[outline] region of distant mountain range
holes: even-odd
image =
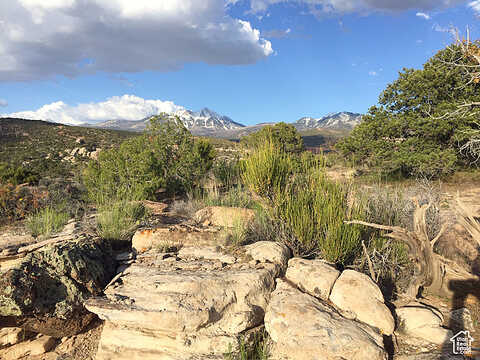
[[[207,108],[205,108],[197,112],[187,110],[180,110],[169,115],[172,117],[177,116],[190,131],[195,135],[228,138],[239,138],[259,130],[263,127],[275,123],[263,123],[251,126],[246,126],[236,122],[230,118],[219,114]],[[347,112],[338,112],[329,114],[320,118],[304,117],[291,124],[299,130],[320,129],[349,130],[361,122],[362,114]],[[149,118],[135,121],[129,120],[111,120],[95,124],[82,124],[85,126],[108,129],[137,131],[141,131],[146,128]]]
[[[325,116],[320,118],[304,117],[296,121],[293,125],[299,130],[321,128],[334,129],[338,130],[343,129],[351,129],[360,123],[362,118],[362,114],[347,112],[338,112],[336,113],[330,113]]]
[[[207,108],[205,108],[197,112],[195,112],[188,110],[180,110],[174,113],[170,114],[172,118],[176,116],[182,121],[186,128],[196,135],[209,136],[215,136],[215,133],[244,128],[246,126],[235,122],[227,116],[220,115],[217,113]],[[111,120],[94,124],[83,124],[83,125],[92,127],[121,130],[140,131],[145,129],[149,121],[150,117],[138,121],[131,120]]]

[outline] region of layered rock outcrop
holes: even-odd
[[[78,236],[71,231],[50,239],[18,248],[16,254],[10,254],[16,261],[0,269],[0,320],[5,325],[22,327],[27,330],[60,338],[78,333],[92,320],[93,315],[84,308],[83,303],[89,296],[99,295],[105,286],[114,275],[114,263],[107,244],[98,239]]]
[[[227,348],[236,349],[239,335],[262,324],[266,308],[275,285],[275,279],[286,264],[288,258],[276,259],[277,243],[269,243],[264,246],[273,248],[271,262],[230,262],[228,256],[219,248],[211,247],[203,251],[183,248],[179,254],[166,254],[153,249],[143,254],[125,271],[119,281],[105,290],[106,297],[88,300],[86,308],[106,321],[101,339],[97,359],[101,360],[114,359],[222,359]]]

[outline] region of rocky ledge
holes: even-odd
[[[87,236],[75,230],[75,223],[70,223],[60,235],[41,241],[29,239],[29,243],[17,242],[10,243],[7,248],[0,250],[4,255],[0,260],[0,323],[4,326],[15,326],[31,331],[59,338],[79,333],[95,316],[86,310],[82,303],[89,297],[101,294],[105,286],[114,274],[114,262],[108,244],[97,238]]]

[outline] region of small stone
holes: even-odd
[[[130,260],[134,258],[134,256],[133,252],[126,252],[118,254],[115,256],[115,260],[120,261],[126,261]]]

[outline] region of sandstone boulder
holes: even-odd
[[[265,326],[274,343],[272,350],[273,359],[284,360],[335,360],[339,359],[360,360],[387,360],[387,355],[383,348],[383,340],[381,336],[367,326],[352,320],[346,319],[341,316],[332,308],[317,299],[294,288],[278,278],[276,288],[267,309],[265,317]]]
[[[152,229],[145,229],[137,230],[132,239],[132,248],[135,252],[140,253],[153,249],[178,248],[185,246],[220,245],[224,244],[225,242],[217,228],[211,228],[205,229],[189,228],[185,228],[181,226],[170,226],[168,227],[160,227]]]
[[[332,288],[335,282],[340,275],[340,272],[331,265],[321,260],[309,260],[298,258],[291,258],[288,263],[288,268],[285,277],[297,286],[303,291],[313,296],[324,300],[328,300]]]
[[[262,324],[266,307],[275,285],[274,279],[278,274],[278,267],[273,264],[259,264],[252,266],[246,263],[226,264],[217,259],[198,259],[187,257],[168,256],[153,249],[141,256],[122,275],[120,283],[116,283],[104,290],[107,297],[92,299],[86,302],[86,308],[106,321],[101,337],[97,360],[112,359],[223,359],[223,355],[230,346],[236,347],[239,335],[246,331]],[[205,253],[209,251],[197,250]]]
[[[80,332],[94,316],[83,307],[83,302],[87,297],[100,294],[113,275],[114,271],[114,262],[110,255],[108,245],[99,240],[82,238],[77,240],[64,241],[39,248],[22,258],[22,261],[5,271],[0,272],[0,321],[12,326],[18,326],[30,331],[37,332],[56,337],[68,336]]]
[[[279,265],[283,271],[287,266],[288,261],[291,256],[290,250],[284,245],[280,243],[267,241],[260,241],[255,243],[248,245],[244,247],[246,254],[250,256],[255,260],[262,263],[270,263],[274,264]]]
[[[384,299],[380,289],[367,275],[351,270],[345,270],[336,281],[330,295],[330,301],[343,311],[344,316],[361,321],[380,330],[384,335],[392,335],[395,325],[393,317],[389,309],[384,303]]]
[[[196,212],[194,219],[199,223],[205,225],[217,226],[226,227],[234,227],[240,224],[246,225],[247,224],[254,219],[255,215],[254,211],[250,209],[231,207],[210,206],[200,210]]]
[[[421,304],[415,303],[396,309],[396,313],[399,324],[398,327],[398,331],[408,336],[421,339],[433,344],[440,345],[447,341],[453,335],[452,332],[442,327],[443,320],[440,312],[434,310]]]

